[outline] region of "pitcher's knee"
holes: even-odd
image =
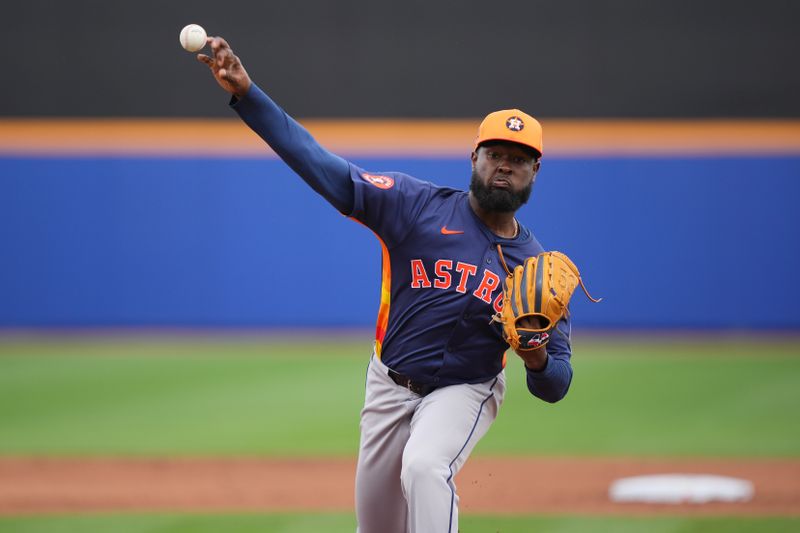
[[[438,458],[422,455],[414,457],[404,457],[401,472],[401,481],[404,489],[407,493],[415,487],[420,485],[441,484],[445,485],[450,474],[449,467],[447,462]]]

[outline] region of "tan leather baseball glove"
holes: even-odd
[[[565,254],[557,251],[541,252],[538,256],[526,259],[524,263],[515,267],[513,271],[506,277],[502,310],[492,318],[502,324],[504,338],[515,351],[533,350],[545,345],[548,341],[559,320],[568,313],[568,304],[576,287],[580,285],[589,299],[596,303],[602,300],[592,298],[584,286],[577,267]]]

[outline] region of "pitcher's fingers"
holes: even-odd
[[[208,56],[204,54],[198,54],[197,56],[197,60],[205,64],[210,67],[214,66],[213,65],[213,59]]]
[[[214,56],[216,56],[220,53],[230,50],[229,44],[221,37],[216,36],[214,37],[208,37],[206,42],[210,43],[212,51]]]
[[[235,57],[232,51],[226,42],[224,45],[220,45],[213,49],[214,53],[214,59],[218,67],[221,68],[232,63]]]

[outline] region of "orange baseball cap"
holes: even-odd
[[[488,141],[508,141],[518,143],[534,149],[540,154],[543,154],[542,145],[542,128],[540,123],[531,116],[518,109],[510,109],[493,112],[486,116],[480,125],[474,148],[476,151],[481,143]]]

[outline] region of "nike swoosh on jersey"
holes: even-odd
[[[451,230],[446,228],[448,227],[444,226],[441,229],[441,233],[445,235],[463,234],[465,232],[462,230]]]

